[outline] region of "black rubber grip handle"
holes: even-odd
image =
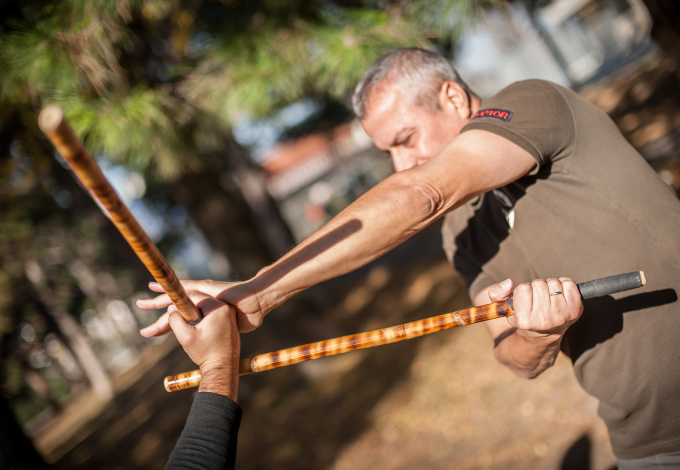
[[[608,295],[641,287],[647,283],[643,271],[637,271],[624,274],[617,275],[580,283],[577,285],[583,299],[588,299]]]
[[[632,272],[598,279],[577,284],[581,296],[584,300],[630,290],[644,286],[646,281],[643,271]],[[508,299],[507,301],[510,307],[514,310],[513,299]]]

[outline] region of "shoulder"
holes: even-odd
[[[501,90],[491,98],[483,102],[480,108],[472,117],[462,131],[477,129],[494,133],[521,147],[534,157],[538,164],[535,171],[543,164],[561,155],[572,146],[575,139],[575,130],[574,115],[567,97],[571,91],[551,82],[533,79],[514,83]]]
[[[532,79],[516,82],[502,89],[494,96],[483,102],[482,109],[492,106],[496,106],[505,103],[524,108],[538,108],[538,110],[545,107],[540,105],[544,102],[546,106],[556,107],[568,107],[566,95],[574,92],[556,84],[545,80]]]
[[[534,125],[557,120],[563,125],[565,120],[572,119],[572,112],[566,97],[572,91],[551,82],[535,79],[516,82],[499,91],[496,95],[483,102],[480,108],[472,118],[472,123],[482,118],[494,118],[498,121],[511,122],[518,125],[520,121]],[[494,111],[500,111],[501,114],[493,114]]]
[[[515,82],[500,90],[494,97],[499,95],[519,93],[525,94],[526,93],[537,93],[562,94],[563,91],[569,91],[568,89],[550,81],[538,79],[529,79],[527,80]]]

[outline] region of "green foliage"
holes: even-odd
[[[32,2],[4,8],[0,40],[0,102],[37,111],[47,103],[61,103],[68,119],[93,152],[141,169],[151,169],[164,178],[172,178],[189,169],[198,167],[201,155],[220,149],[231,124],[243,113],[258,118],[309,95],[328,95],[343,102],[368,66],[388,49],[403,46],[431,46],[433,41],[451,41],[478,8],[494,0],[415,0],[408,2],[302,2],[278,0],[239,2],[165,2],[158,0],[71,0],[59,2]]]
[[[46,399],[31,389],[25,376],[26,355],[19,352],[16,327],[27,320],[29,306],[33,305],[35,318],[46,315],[46,306],[27,277],[26,268],[31,262],[41,265],[52,302],[77,317],[85,308],[97,308],[96,298],[84,298],[68,266],[76,259],[106,274],[117,261],[98,221],[77,201],[75,184],[53,159],[52,151],[35,126],[40,108],[54,102],[62,106],[70,123],[92,153],[170,180],[218,158],[227,159],[230,126],[241,116],[262,117],[304,97],[321,97],[343,103],[371,63],[391,47],[450,44],[476,6],[493,0],[318,0],[204,0],[200,1],[128,0],[33,0],[17,2],[0,2],[0,206],[0,392],[10,400],[20,422],[25,423],[48,405]],[[40,369],[53,398],[59,400],[69,392],[69,383]],[[117,288],[122,293],[125,284],[118,279]]]
[[[395,20],[390,19],[384,12],[376,11],[361,12],[357,11],[345,12],[345,22],[338,21],[314,31],[313,38],[319,50],[316,63],[312,70],[317,73],[318,87],[326,90],[333,95],[340,98],[353,88],[371,64],[390,48],[412,46],[424,46],[428,45],[413,25],[401,17]],[[341,23],[346,24],[340,28]]]
[[[479,10],[485,7],[502,6],[501,0],[454,1],[446,0],[414,0],[406,7],[406,14],[420,31],[425,32],[426,36],[444,42],[455,42],[463,31],[464,27],[474,19]]]
[[[194,106],[189,102],[164,93],[160,90],[138,86],[125,96],[88,98],[73,94],[56,96],[49,100],[62,106],[76,133],[83,137],[87,148],[95,154],[105,154],[108,158],[142,170],[152,165],[162,177],[175,177],[180,169],[198,165],[197,154],[217,149],[220,144],[220,128],[214,116]],[[180,155],[183,160],[181,166],[176,163]]]

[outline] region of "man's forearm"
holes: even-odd
[[[448,210],[439,203],[442,197],[418,178],[415,170],[393,175],[361,197],[323,227],[274,264],[264,269],[248,283],[257,295],[263,312],[268,312],[295,294],[316,284],[354,270],[370,262],[400,244],[444,214]],[[460,200],[463,196],[454,196],[452,200]],[[451,195],[446,199],[452,201]]]
[[[516,329],[510,329],[496,339],[494,352],[497,360],[507,366],[517,375],[524,378],[534,378],[553,365],[559,353],[563,334],[540,335],[532,332]]]
[[[184,429],[166,465],[165,470],[234,470],[237,446],[238,435],[242,414],[241,408],[229,398],[211,393],[197,393]]]
[[[316,284],[352,271],[372,261],[398,245],[442,216],[482,193],[506,185],[530,171],[537,164],[529,153],[505,139],[484,131],[473,130],[459,136],[438,154],[423,164],[394,174],[370,190],[276,263],[263,269],[255,278],[229,290],[221,299],[235,305],[239,311],[248,315],[248,328],[258,326],[264,315],[297,293]]]

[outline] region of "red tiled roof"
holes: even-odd
[[[261,166],[270,174],[276,174],[302,164],[305,161],[323,154],[329,153],[331,149],[331,143],[328,137],[324,135],[314,134],[293,141],[280,143],[271,149],[266,158],[265,163]]]

